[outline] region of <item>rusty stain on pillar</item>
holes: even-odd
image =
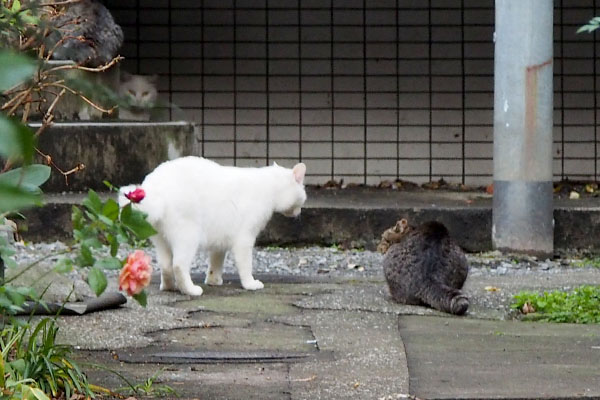
[[[505,251],[518,252],[547,256],[553,254],[552,150],[552,127],[553,107],[552,66],[552,22],[553,4],[552,0],[496,0],[494,96],[494,194],[492,240],[495,248]]]

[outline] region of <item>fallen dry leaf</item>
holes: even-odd
[[[294,382],[310,382],[316,379],[317,376],[315,375],[312,376],[307,378],[300,378],[292,380]]]
[[[534,307],[531,305],[532,304],[528,302],[524,304],[522,308],[522,312],[525,314],[533,313],[536,311]]]
[[[303,266],[308,264],[308,260],[305,258],[300,258],[298,262],[298,267]]]
[[[496,292],[501,290],[500,288],[493,286],[486,286],[484,289],[487,291],[492,292]]]
[[[569,199],[578,199],[580,198],[580,194],[579,193],[575,191],[571,191],[569,195]]]
[[[384,180],[380,182],[378,186],[379,188],[383,188],[388,189],[393,187],[394,183],[392,181],[386,180]]]
[[[355,382],[353,386],[354,389],[357,389],[360,385],[360,383],[359,382]]]

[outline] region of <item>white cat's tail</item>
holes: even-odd
[[[133,192],[137,189],[142,187],[139,185],[128,185],[119,188],[118,197],[118,203],[121,208],[125,206],[131,202],[125,195]]]

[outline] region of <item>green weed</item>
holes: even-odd
[[[155,397],[163,397],[172,396],[179,397],[179,394],[171,387],[167,385],[156,385],[156,381],[158,377],[164,370],[164,368],[162,368],[153,375],[142,382],[138,384],[129,384],[129,386],[124,388],[118,389],[117,392],[121,392],[132,395],[141,395]]]
[[[524,305],[528,303],[536,312],[526,314],[523,318],[525,320],[530,320],[551,322],[574,323],[586,324],[591,323],[600,323],[600,287],[594,286],[583,285],[569,292],[557,290],[557,291],[539,293],[524,291],[514,296],[515,301],[510,307],[514,309],[522,310]]]
[[[600,258],[585,258],[576,261],[572,264],[576,267],[581,267],[581,268],[585,267],[589,267],[600,268]]]
[[[12,399],[28,399],[32,395],[39,399],[47,399],[47,395],[57,398],[63,396],[68,399],[75,394],[93,397],[94,395],[88,384],[86,377],[81,371],[76,363],[70,359],[72,348],[66,345],[58,345],[55,341],[58,328],[54,320],[49,318],[44,318],[34,326],[27,324],[14,324],[5,326],[0,332],[0,346],[1,350],[0,369],[0,391],[2,395]]]

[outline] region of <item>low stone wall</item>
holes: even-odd
[[[50,156],[55,164],[65,172],[81,164],[85,166],[83,170],[69,175],[67,180],[57,169],[53,167],[50,179],[41,188],[47,193],[52,193],[86,191],[90,188],[96,190],[107,190],[102,181],[107,180],[117,186],[139,182],[162,161],[196,153],[195,125],[184,121],[179,122],[149,123],[136,122],[58,123],[46,130],[39,138],[38,147],[42,152]],[[45,162],[40,156],[39,162]],[[31,124],[35,129],[37,124]]]

